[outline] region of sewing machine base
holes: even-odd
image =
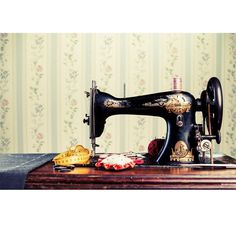
[[[184,166],[187,167],[188,165],[191,166],[199,166],[199,164],[210,164],[210,158],[205,158],[205,160],[203,161],[195,162],[189,161],[191,162],[179,162],[177,161],[173,162],[169,162],[164,165],[160,165],[154,162],[152,157],[147,153],[142,153],[141,155],[145,157],[142,160],[145,162],[142,164],[138,164],[138,166],[167,166],[174,167],[172,166],[180,167]],[[92,157],[90,164],[84,166],[88,166],[92,167],[95,166],[95,165],[98,160],[100,155],[106,154],[108,153],[100,153]],[[214,158],[214,163],[217,164],[225,164],[225,161],[223,161],[218,158]],[[228,163],[232,162],[233,158],[230,158],[229,162]],[[234,163],[235,165],[236,163],[236,162]],[[122,154],[124,153],[119,153]],[[227,157],[229,156],[224,156]],[[119,154],[118,152],[117,154]]]
[[[69,173],[62,173],[54,170],[52,161],[36,169],[29,174],[27,178],[25,188],[28,189],[140,189],[218,189],[236,189],[236,169],[218,168],[198,168],[196,163],[196,168],[190,167],[189,168],[177,166],[144,165],[134,167],[134,168],[121,171],[108,171],[90,166],[92,167],[77,167]],[[228,156],[216,157],[214,162],[228,164],[232,163],[236,164],[236,159]]]

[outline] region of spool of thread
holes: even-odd
[[[174,77],[172,81],[172,90],[182,90],[182,78],[178,77]]]

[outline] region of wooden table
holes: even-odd
[[[120,171],[108,171],[101,169],[97,169],[94,167],[78,167],[70,172],[63,173],[53,170],[53,162],[49,162],[29,173],[25,187],[27,189],[236,189],[236,169],[216,168],[200,168],[178,167],[148,166],[137,166],[132,169]],[[230,160],[230,157],[222,157],[221,159],[226,162],[236,163],[235,159]]]

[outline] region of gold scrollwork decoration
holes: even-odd
[[[172,147],[171,151],[172,149],[172,155],[170,157],[170,161],[177,162],[193,162],[194,160],[194,155],[192,154],[192,150],[189,150],[185,142],[180,140],[175,144],[174,151]]]
[[[119,101],[116,101],[111,99],[108,99],[104,101],[104,105],[105,107],[114,108],[121,108],[125,106]]]
[[[175,114],[179,115],[185,112],[189,112],[191,107],[191,103],[187,102],[182,95],[173,95],[175,96],[170,96],[169,100],[166,102],[165,107],[168,112],[173,112]]]
[[[183,114],[185,112],[189,112],[191,107],[191,103],[187,101],[186,100],[184,96],[185,95],[179,94],[177,95],[170,95],[166,97],[168,98],[163,98],[152,100],[154,101],[144,103],[143,106],[150,107],[164,107],[170,114],[171,112],[177,115]]]

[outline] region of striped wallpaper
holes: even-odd
[[[84,116],[89,110],[89,102],[83,91],[89,90],[92,80],[96,80],[99,89],[118,97],[124,97],[124,83],[126,88],[126,96],[133,96],[170,90],[172,77],[177,76],[182,77],[184,90],[189,91],[197,98],[206,86],[208,79],[214,75],[220,78],[224,91],[224,115],[222,131],[222,144],[216,146],[216,151],[225,153],[236,157],[236,136],[235,132],[236,122],[236,34],[144,34],[140,33],[120,34],[0,34],[0,152],[60,152],[75,144],[79,143],[90,148],[90,143],[87,126],[82,123]],[[141,116],[115,116],[108,119],[103,136],[96,141],[101,145],[97,150],[101,152],[118,151],[146,151],[149,141],[156,137],[161,137],[165,135],[165,123],[161,118]]]

